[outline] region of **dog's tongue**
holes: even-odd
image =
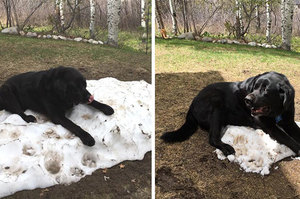
[[[263,107],[261,107],[257,109],[254,111],[257,113],[262,113],[263,111]]]
[[[92,94],[89,98],[88,103],[91,103],[94,99],[93,95]]]

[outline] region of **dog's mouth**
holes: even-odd
[[[90,96],[87,103],[88,104],[92,103],[94,99],[94,97],[95,96],[91,95]]]
[[[267,115],[270,111],[270,107],[268,106],[262,106],[260,107],[251,107],[251,115],[254,116],[263,115]]]

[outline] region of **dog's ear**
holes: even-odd
[[[243,82],[242,83],[242,88],[243,88],[249,93],[253,92],[254,87],[257,80],[262,74],[259,74],[259,75],[252,77],[249,78]]]
[[[279,84],[278,88],[280,97],[283,99],[283,106],[286,111],[293,102],[294,100],[294,90],[292,86],[287,82],[283,83],[285,84]]]
[[[56,92],[57,94],[57,96],[58,94],[60,98],[63,99],[66,97],[67,87],[66,83],[63,81],[59,79],[55,79],[57,80],[54,80],[52,87],[52,88],[55,94]]]

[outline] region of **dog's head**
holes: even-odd
[[[59,96],[60,100],[71,103],[74,105],[76,105],[80,103],[90,103],[93,101],[93,97],[88,91],[86,88],[87,84],[86,85],[86,80],[80,72],[73,68],[69,67],[58,67],[60,68],[56,68],[54,81],[53,82],[53,87],[55,90],[54,92]]]
[[[284,110],[288,110],[290,106],[294,101],[294,90],[287,78],[283,75],[279,73],[273,72],[268,72],[261,75],[252,78],[251,81],[248,81],[248,88],[250,92],[244,99],[246,106],[250,109],[253,116],[265,116],[276,117],[281,114]]]

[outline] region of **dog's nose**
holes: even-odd
[[[244,100],[246,104],[246,105],[251,106],[252,106],[253,102],[255,98],[254,95],[250,94],[246,96]]]

